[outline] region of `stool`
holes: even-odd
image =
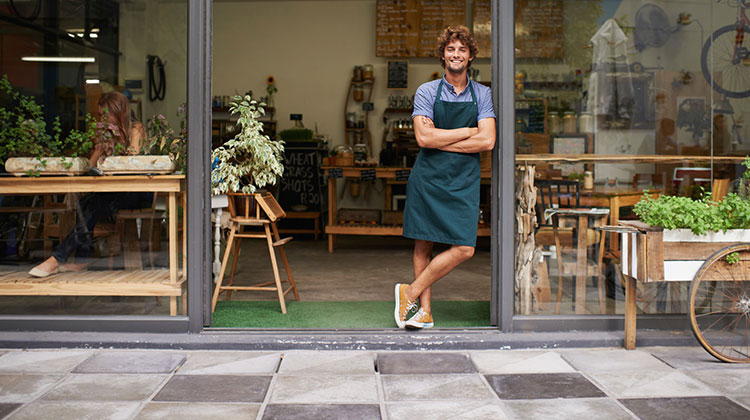
[[[292,291],[296,300],[299,300],[298,292],[288,262],[283,246],[291,241],[292,237],[281,239],[275,222],[286,215],[279,205],[270,193],[263,194],[229,194],[230,225],[230,236],[228,241],[212,299],[212,313],[215,309],[219,295],[223,291],[227,292],[227,299],[231,299],[231,291],[272,291],[277,292],[282,314],[286,314],[285,295]],[[274,281],[264,282],[248,286],[234,286],[233,281],[239,255],[242,238],[251,238],[266,239],[274,276]],[[280,279],[276,257],[275,248],[279,249],[289,284],[288,289],[283,289]],[[223,286],[223,279],[229,260],[230,251],[234,254],[228,285]],[[263,232],[253,231],[244,231],[247,226],[263,227]],[[250,215],[252,206],[255,208],[254,215]]]
[[[318,240],[318,237],[321,233],[320,224],[320,220],[321,212],[286,212],[286,219],[310,219],[314,221],[314,225],[312,229],[304,229],[300,228],[292,229],[280,229],[279,232],[284,233],[304,233],[313,234],[315,240]]]

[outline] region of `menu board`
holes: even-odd
[[[279,201],[284,209],[293,210],[299,206],[305,206],[305,211],[321,211],[321,197],[320,169],[318,156],[320,152],[317,147],[286,147],[284,151],[284,172],[280,182]]]
[[[474,0],[473,11],[473,34],[479,50],[477,57],[483,58],[487,58],[491,57],[491,4],[491,0]]]
[[[465,0],[377,0],[376,13],[376,57],[433,57],[437,38],[444,28],[448,26],[465,24]]]
[[[408,61],[404,60],[389,60],[387,63],[387,89],[408,89]]]
[[[516,0],[515,18],[516,26],[516,37],[515,42],[517,58],[544,58],[563,59],[563,7],[562,0]]]

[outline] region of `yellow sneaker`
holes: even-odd
[[[420,329],[425,328],[432,328],[434,325],[433,319],[431,315],[423,310],[421,307],[418,312],[408,320],[407,320],[405,324],[406,328]]]
[[[406,298],[404,292],[407,285],[405,284],[397,283],[394,290],[395,296],[395,304],[394,317],[399,328],[404,328],[405,326],[406,318],[410,310],[415,309],[417,305],[416,301],[412,301]]]

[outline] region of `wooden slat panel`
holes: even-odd
[[[647,277],[642,278],[644,282],[655,282],[664,281],[664,248],[662,240],[662,231],[650,231],[646,233],[645,237],[646,244],[645,244],[647,260]]]
[[[34,278],[23,272],[3,273],[0,277],[0,295],[49,295],[90,296],[180,296],[183,279],[175,284],[169,283],[169,270],[147,270],[121,271],[89,271],[77,273],[62,273],[43,278]]]
[[[712,265],[710,269],[705,274],[704,279],[712,281],[748,281],[748,273],[750,273],[750,261],[746,260],[743,260],[731,265],[724,261],[718,261]]]
[[[694,242],[663,242],[664,256],[664,260],[705,260],[718,251],[726,247],[737,243],[719,242],[712,243]]]
[[[642,234],[638,234],[636,237],[636,253],[638,262],[636,265],[637,279],[642,281],[646,279],[648,274],[646,272],[648,265],[647,244],[646,235]]]

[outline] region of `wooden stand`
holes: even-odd
[[[292,290],[295,300],[299,300],[297,289],[283,247],[292,237],[281,239],[276,224],[277,220],[286,216],[278,203],[270,193],[262,194],[229,194],[229,208],[231,216],[230,236],[226,248],[220,272],[217,279],[212,301],[212,313],[215,309],[219,295],[223,291],[227,291],[226,298],[231,300],[231,292],[236,290],[251,291],[270,291],[277,292],[282,314],[286,314],[285,295]],[[249,286],[234,286],[233,282],[239,256],[242,238],[249,238],[266,239],[274,276],[274,281],[264,282]],[[274,248],[278,248],[286,271],[287,279],[290,285],[287,289],[283,289],[280,277]],[[234,255],[228,285],[223,286],[223,280],[229,260],[230,250]],[[263,227],[263,234],[257,231],[251,232],[244,231],[247,226]]]

